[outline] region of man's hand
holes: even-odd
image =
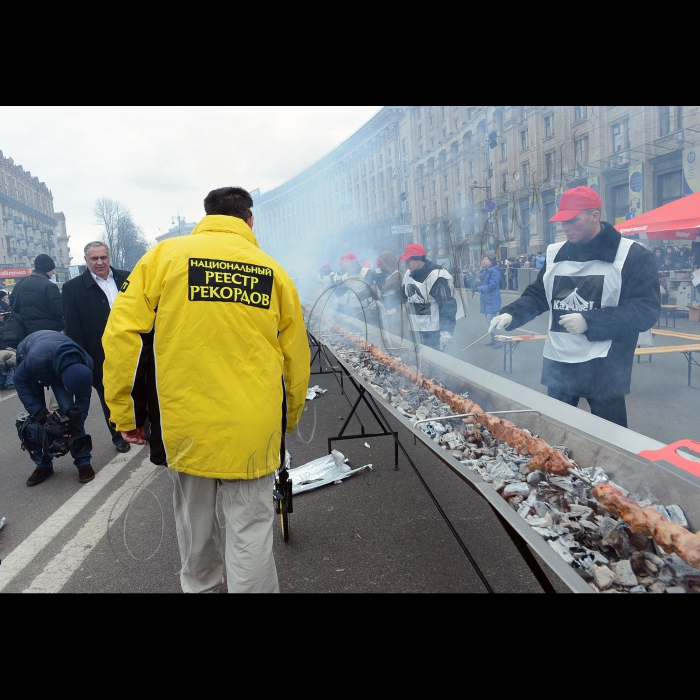
[[[143,426],[133,430],[124,432],[125,431],[120,431],[123,439],[130,443],[140,445],[147,445],[145,426]]]
[[[492,320],[489,327],[489,333],[493,333],[495,331],[499,331],[503,330],[510,325],[513,319],[512,315],[506,313],[495,316]]]
[[[561,316],[559,323],[572,335],[584,334],[588,329],[587,323],[584,317],[579,313],[573,313]]]
[[[440,332],[440,351],[446,352],[452,341],[452,334],[448,332]]]

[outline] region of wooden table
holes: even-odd
[[[512,374],[512,358],[514,349],[523,341],[546,339],[546,334],[521,334],[523,335],[507,336],[496,336],[495,338],[496,342],[501,342],[504,346],[504,353],[503,360],[504,372]],[[507,369],[507,360],[509,360],[509,369]]]
[[[643,348],[638,348],[634,351],[636,356],[647,355],[652,356],[662,354],[668,354],[681,352],[685,355],[688,365],[688,382],[687,386],[691,388],[691,380],[692,364],[700,365],[693,356],[694,352],[700,352],[700,344],[689,344],[685,345],[675,345],[659,347]]]

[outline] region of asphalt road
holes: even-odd
[[[24,484],[34,467],[17,440],[13,420],[22,407],[14,392],[0,392],[0,516],[8,519],[0,534],[0,591],[125,592],[179,592],[179,559],[172,510],[172,486],[166,469],[149,464],[147,448],[120,455],[113,449],[95,394],[86,430],[94,437],[93,465],[99,474],[92,484],[80,485],[69,455],[55,460],[55,475],[32,489]],[[289,544],[284,544],[275,520],[275,554],[282,592],[485,592],[485,588],[403,455],[394,471],[393,440],[386,436],[335,443],[355,467],[372,462],[373,470],[296,497]],[[541,588],[487,504],[397,423],[401,441],[492,587],[498,592],[541,592]],[[627,401],[631,429],[664,442],[696,437],[700,392],[687,386],[687,365],[683,355],[668,355],[634,365],[632,392]],[[314,375],[311,380],[329,391],[308,403],[300,426],[287,445],[296,466],[327,453],[327,437],[336,435],[350,408],[333,375]],[[542,341],[523,342],[514,353],[512,375],[503,373],[503,352],[484,346],[485,340],[460,355],[462,359],[540,391]],[[472,311],[459,323],[454,340],[454,353],[487,331],[484,317],[478,314],[478,297],[467,297]],[[700,334],[700,325],[679,318],[676,329]],[[372,419],[364,408],[359,414],[368,431],[375,431]],[[545,331],[545,317],[527,325],[533,331]],[[554,577],[549,577],[556,589],[566,590]],[[357,433],[360,424],[353,420],[349,428]],[[657,340],[657,344],[673,344],[673,339]],[[693,384],[700,387],[700,373],[696,373]]]

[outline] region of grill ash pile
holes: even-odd
[[[424,389],[415,385],[367,354],[338,339],[332,344],[337,355],[353,366],[359,376],[400,413],[414,422],[430,418],[436,420],[418,425],[432,440],[491,485],[517,512],[596,592],[657,593],[700,593],[700,571],[692,567],[675,554],[668,555],[649,537],[631,533],[627,524],[620,518],[604,510],[592,494],[592,487],[577,477],[557,477],[543,470],[531,472],[527,467],[530,457],[519,455],[515,449],[498,440],[479,424],[465,425],[463,420],[439,420],[454,413],[450,408]],[[653,506],[670,520],[685,527],[689,526],[680,506]],[[602,468],[578,470],[594,485],[608,480]],[[629,493],[619,485],[614,485],[642,506],[650,505],[650,501]],[[565,446],[555,446],[565,453]]]

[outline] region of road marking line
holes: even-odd
[[[131,475],[125,483],[111,494],[105,502],[78,532],[50,562],[23,593],[55,593],[59,592],[99,542],[107,533],[109,523],[115,521],[126,509],[131,501],[125,494],[138,488],[158,466],[153,464],[148,457]]]
[[[86,484],[55,512],[50,516],[38,527],[3,560],[0,566],[0,592],[78,515],[107,484],[123,470],[126,466],[141,450],[143,446],[133,445],[129,453],[118,455],[97,473],[94,480]]]
[[[17,397],[17,392],[10,394],[1,398],[0,397],[0,402],[2,402],[11,398],[13,398]]]

